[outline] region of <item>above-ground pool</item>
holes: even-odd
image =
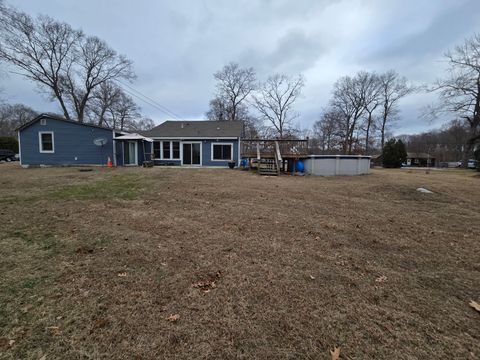
[[[312,175],[328,176],[341,175],[360,175],[369,173],[371,156],[355,155],[311,155],[304,160],[305,172]]]

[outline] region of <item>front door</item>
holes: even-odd
[[[201,165],[201,143],[183,143],[182,146],[182,164],[185,165]]]
[[[124,144],[124,165],[137,165],[137,143],[134,141],[125,141]]]

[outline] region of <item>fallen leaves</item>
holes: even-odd
[[[479,312],[480,312],[480,304],[472,300],[471,300],[469,304],[472,308]]]
[[[180,315],[178,314],[172,314],[166,318],[167,321],[172,322],[176,322],[180,319]]]
[[[217,288],[216,287],[216,283],[219,279],[221,275],[221,271],[217,271],[214,275],[211,274],[206,277],[206,279],[194,282],[192,285],[195,288],[199,288],[202,292],[207,293],[211,291],[211,289]]]
[[[205,280],[203,281],[198,281],[192,284],[193,287],[196,288],[200,289],[202,292],[206,293],[210,292],[210,290],[216,287],[215,281],[209,280]]]
[[[32,304],[28,304],[26,305],[22,308],[21,309],[22,312],[25,313],[26,313],[34,307]]]
[[[381,275],[383,276],[378,277],[375,281],[377,283],[383,283],[387,281],[387,276]]]
[[[15,342],[15,340],[11,339],[10,340],[6,338],[0,338],[0,348],[3,347],[10,346],[11,348]]]
[[[56,336],[62,335],[61,334],[61,332],[59,327],[57,326],[49,326],[45,328],[48,329],[50,331],[51,335]]]
[[[94,248],[89,246],[79,246],[75,251],[76,254],[92,254],[94,252]]]
[[[334,350],[330,350],[331,358],[331,360],[339,360],[340,358],[340,351],[341,351],[340,347],[334,347]]]

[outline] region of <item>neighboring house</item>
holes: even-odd
[[[179,165],[212,166],[219,166],[226,167],[229,161],[233,161],[238,165],[240,161],[240,143],[243,130],[243,123],[239,121],[166,121],[160,125],[142,134],[143,135],[153,140],[153,157],[155,165],[166,164]]]
[[[373,164],[373,166],[383,166],[383,158],[382,154],[375,154],[371,156],[371,164]]]
[[[430,155],[426,153],[419,153],[407,152],[407,158],[406,165],[408,166],[429,167],[434,167],[435,165],[435,158]]]

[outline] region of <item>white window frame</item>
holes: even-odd
[[[181,144],[183,143],[179,140],[164,140],[160,141],[160,156],[161,154],[160,160],[173,160],[177,161],[182,159],[181,148]],[[179,144],[179,158],[173,158],[173,142],[178,142]],[[164,143],[168,141],[169,145],[170,157],[166,158],[167,157],[164,157],[163,147],[163,143]]]
[[[163,159],[163,155],[162,142],[163,141],[155,140],[154,141],[152,144],[152,149],[153,155],[155,154],[154,145],[155,142],[158,142],[160,145],[160,157],[158,158],[154,157],[154,160],[161,160]]]
[[[52,131],[41,131],[38,133],[39,139],[39,152],[42,153],[55,153],[54,134],[54,132]],[[43,150],[42,137],[43,134],[50,134],[52,139],[52,150]]]
[[[233,156],[234,148],[233,143],[221,142],[212,142],[211,145],[211,161],[214,162],[218,162],[233,161]],[[214,146],[217,145],[229,145],[231,146],[230,157],[229,159],[214,159]]]
[[[181,147],[182,142],[178,140],[171,140],[170,143],[170,150],[171,160],[181,160]],[[179,146],[179,156],[178,158],[174,158],[173,155],[173,142],[178,142]]]

